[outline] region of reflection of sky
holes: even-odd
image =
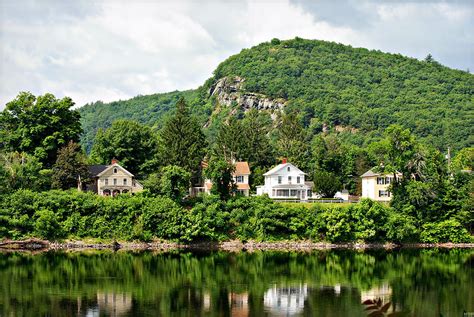
[[[264,305],[267,310],[273,315],[282,316],[289,316],[297,314],[303,311],[304,306],[307,295],[307,284],[301,284],[297,286],[288,286],[278,287],[275,285],[271,288],[266,291],[264,295]]]

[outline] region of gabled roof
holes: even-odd
[[[361,177],[371,177],[380,175],[379,173],[375,173],[371,170],[368,170],[368,171],[361,175]]]
[[[392,174],[394,173],[377,173],[375,172],[371,169],[369,170],[360,176],[361,178],[370,177],[378,176],[383,175]],[[401,175],[401,173],[399,172],[395,173],[398,175]]]
[[[285,164],[280,164],[276,166],[264,174],[262,175],[267,176],[275,174],[282,169],[287,167],[289,166],[295,169],[301,173],[306,175],[306,173],[305,173],[299,169],[299,168],[294,165],[290,163],[283,163]]]
[[[250,174],[250,170],[249,166],[247,162],[236,162],[235,165],[235,170],[234,175],[248,175]]]
[[[105,170],[108,166],[109,165],[90,165],[89,167],[88,165],[89,172],[92,177],[94,177],[96,176]]]
[[[111,165],[108,165],[106,168],[96,175],[96,176],[100,177],[102,175],[107,171],[114,167],[120,168],[122,170],[127,174],[132,177],[134,177],[135,176],[123,167],[118,164],[119,163],[115,163]]]

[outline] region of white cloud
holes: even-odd
[[[240,50],[274,38],[287,39],[295,36],[327,40],[401,53],[420,58],[430,52],[443,63],[463,69],[473,65],[473,38],[468,27],[473,25],[473,5],[442,2],[433,3],[361,1],[347,0],[347,5],[334,5],[329,2],[308,2],[304,0],[242,1],[145,1],[61,1],[51,0],[39,2],[28,0],[20,2],[12,0],[0,0],[0,109],[20,91],[27,90],[35,94],[54,93],[57,97],[70,96],[80,105],[97,100],[110,101],[129,98],[137,95],[195,88],[204,82],[221,61]]]

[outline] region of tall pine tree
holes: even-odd
[[[176,106],[176,112],[165,124],[160,134],[162,143],[162,152],[161,156],[163,161],[163,165],[175,165],[183,168],[192,173],[195,178],[199,170],[201,160],[203,159],[206,152],[207,145],[204,134],[197,120],[190,115],[186,104],[184,98],[180,98]]]

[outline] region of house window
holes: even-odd
[[[292,182],[292,177],[290,176],[288,176],[288,184],[291,184]]]
[[[381,185],[390,184],[392,181],[392,177],[377,177],[377,184]]]
[[[297,190],[291,190],[291,196],[296,196],[297,194]]]
[[[290,167],[288,165],[287,170],[288,171],[290,171]]]
[[[117,185],[117,179],[113,179],[113,184],[116,185]]]
[[[127,180],[125,177],[123,180],[123,185],[127,186],[125,185],[127,185]]]
[[[282,176],[278,176],[278,184],[282,184]]]
[[[390,192],[386,190],[379,190],[379,197],[390,197]]]
[[[117,173],[117,168],[114,168],[113,171],[113,173]]]
[[[276,193],[278,195],[276,196],[283,197],[289,197],[289,190],[287,189],[278,189]]]
[[[244,181],[244,177],[242,176],[236,176],[236,182],[239,183],[243,183]]]
[[[105,179],[105,185],[108,185],[108,179]]]
[[[300,184],[300,176],[297,176],[297,184]]]

